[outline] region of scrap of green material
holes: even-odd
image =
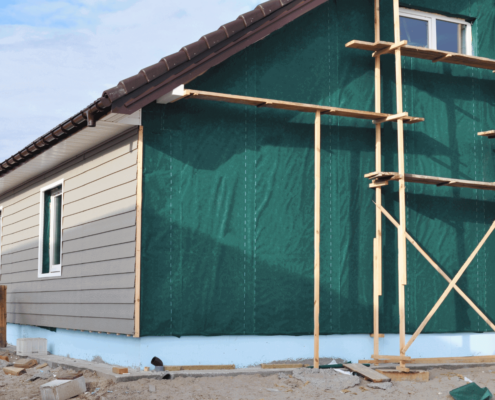
[[[144,145],[141,328],[142,336],[227,335],[309,335],[313,333],[314,115],[199,100],[182,100],[169,105],[151,104],[143,109]],[[374,111],[374,60],[369,52],[344,47],[352,39],[374,41],[373,0],[330,1],[229,59],[188,84],[187,88]],[[321,240],[320,335],[366,333],[373,331],[373,240],[375,233],[374,193],[362,175],[375,170],[375,128],[370,122],[326,115],[322,116],[321,168]],[[405,133],[406,172],[418,174],[495,182],[495,142],[478,137],[476,133],[495,127],[494,99],[495,75],[489,71],[402,57],[404,111],[426,119],[424,123],[407,126]],[[408,232],[452,278],[484,235],[495,216],[494,193],[478,190],[411,184],[406,186]],[[406,332],[413,333],[447,287],[447,283],[412,246],[407,245],[408,281],[406,289]],[[457,285],[491,318],[495,321],[495,271],[491,266],[495,258],[494,237],[489,239]],[[397,229],[383,218],[383,295],[380,299],[380,333],[397,333],[399,324],[397,297]],[[476,18],[473,28],[474,47],[479,56],[495,58],[495,14],[485,11],[494,8],[490,0],[466,2],[441,0],[434,3],[437,13]],[[485,332],[491,328],[453,291],[426,327],[424,332]],[[383,112],[395,113],[395,57],[382,56]],[[383,171],[397,170],[397,146],[396,123],[386,123],[382,132]],[[393,41],[392,1],[381,1],[382,40]],[[398,183],[383,187],[383,206],[398,220]],[[402,5],[420,10],[431,6],[431,0],[408,1]]]
[[[474,382],[453,390],[449,394],[456,400],[487,400],[492,399],[492,394],[488,388],[481,388]]]

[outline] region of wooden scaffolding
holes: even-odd
[[[315,114],[315,155],[314,262],[314,368],[319,368],[320,249],[320,170],[321,116],[326,114],[336,116],[369,120],[375,125],[375,171],[364,176],[372,180],[370,187],[376,190],[376,232],[373,245],[373,325],[374,353],[371,360],[359,360],[364,363],[398,363],[397,370],[404,372],[409,371],[405,364],[434,363],[468,363],[495,362],[495,356],[462,357],[456,358],[430,358],[416,359],[406,356],[406,352],[448,295],[453,290],[460,294],[490,327],[495,330],[495,326],[463,291],[456,284],[495,228],[495,221],[471,255],[452,280],[419,245],[406,230],[406,182],[487,190],[495,190],[495,183],[473,181],[409,174],[405,174],[404,151],[404,124],[414,124],[425,120],[422,118],[409,116],[403,109],[402,80],[402,56],[418,58],[438,62],[457,64],[495,71],[495,60],[490,59],[411,46],[405,41],[400,40],[399,0],[393,0],[394,35],[395,43],[380,41],[380,0],[375,0],[374,13],[374,24],[375,42],[352,40],[345,47],[371,51],[375,61],[375,112],[347,109],[335,107],[283,101],[278,100],[186,89],[175,101],[182,99],[208,100],[268,108]],[[400,342],[399,355],[379,355],[379,339],[382,335],[379,329],[379,300],[382,295],[382,221],[384,215],[398,230],[398,246],[399,328]],[[430,312],[406,344],[405,304],[405,288],[407,284],[407,269],[406,246],[408,240],[449,284],[447,288]],[[389,114],[381,112],[381,55],[395,54],[396,93],[397,107],[396,114]],[[381,162],[381,125],[387,122],[397,122],[398,165],[397,172],[383,172]],[[399,221],[395,220],[382,205],[382,188],[391,181],[399,181]],[[495,130],[478,133],[491,139],[495,137]]]

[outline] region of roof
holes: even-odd
[[[85,128],[96,126],[96,122],[111,112],[130,115],[181,85],[189,82],[213,67],[315,8],[329,0],[271,0],[257,6],[254,10],[241,15],[234,21],[224,24],[217,30],[203,36],[197,41],[181,48],[178,52],[162,58],[159,62],[143,69],[137,74],[121,81],[118,85],[103,92],[102,96],[78,113],[63,122],[0,164],[0,178]]]

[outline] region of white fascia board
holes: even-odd
[[[101,119],[103,121],[121,124],[127,125],[131,125],[140,126],[142,122],[142,109],[139,110],[130,115],[123,114],[117,113],[111,113]]]
[[[172,103],[184,97],[184,89],[185,91],[184,85],[180,85],[180,86],[174,89],[170,92],[162,96],[155,101],[159,104],[167,104]]]

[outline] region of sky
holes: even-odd
[[[240,14],[254,9],[262,0],[17,0],[0,0],[0,163],[101,96],[104,90],[117,85],[119,81],[137,73],[143,68],[157,62],[162,58],[197,40],[202,36],[237,18]]]

